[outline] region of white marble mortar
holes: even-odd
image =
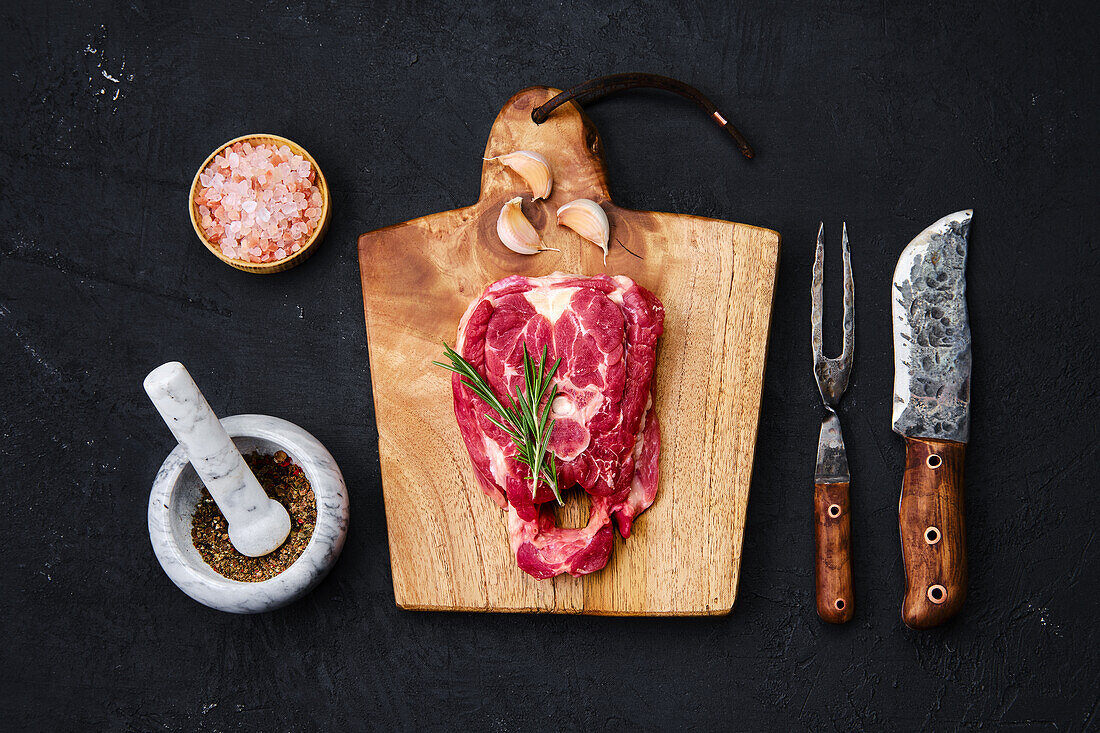
[[[178,587],[195,600],[214,609],[235,613],[257,613],[273,610],[295,601],[310,591],[327,574],[340,554],[345,540],[349,515],[348,495],[342,474],[331,455],[317,439],[297,425],[275,417],[248,414],[226,417],[220,421],[242,454],[257,451],[268,455],[282,449],[303,470],[313,489],[317,506],[316,526],[310,541],[300,557],[286,570],[273,578],[259,582],[238,582],[222,576],[205,563],[191,541],[191,523],[203,486],[182,448],[178,445],[162,464],[151,490],[148,511],[149,532],[154,551],[164,571]]]

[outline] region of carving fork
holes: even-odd
[[[844,278],[843,350],[840,356],[832,360],[822,355],[823,266],[824,256],[824,228],[822,223],[818,232],[811,293],[812,348],[815,378],[827,412],[820,429],[815,476],[815,547],[816,605],[819,616],[828,623],[845,623],[853,617],[854,605],[850,545],[849,471],[840,423],[835,409],[847,387],[853,359],[855,334],[854,292],[849,245],[845,221],[842,238]]]

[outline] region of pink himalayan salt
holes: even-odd
[[[239,142],[220,152],[200,174],[198,191],[195,198],[202,230],[209,241],[218,246],[225,256],[249,262],[274,262],[297,252],[303,247],[320,223],[323,199],[319,189],[314,184],[315,174],[308,160],[292,152],[288,146]]]

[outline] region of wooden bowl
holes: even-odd
[[[215,149],[202,164],[196,173],[189,192],[189,209],[191,221],[196,234],[208,250],[225,263],[237,269],[251,273],[264,274],[284,271],[302,263],[314,250],[327,231],[331,214],[331,197],[325,177],[315,159],[303,147],[288,139],[280,136],[267,134],[250,134],[233,139]],[[199,176],[208,167],[215,157],[227,148],[237,143],[246,141],[252,144],[263,143],[288,146],[293,153],[301,156],[310,163],[315,174],[315,183],[322,196],[322,213],[318,226],[299,250],[280,260],[264,263],[249,262],[225,256],[219,247],[207,239],[200,225],[200,217],[195,199],[199,186]]]

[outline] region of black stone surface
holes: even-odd
[[[731,730],[1096,729],[1100,723],[1097,539],[1098,277],[1097,17],[1094,3],[973,3],[783,2],[715,4],[568,1],[536,4],[428,3],[6,3],[0,13],[0,518],[0,727],[9,730]],[[784,238],[737,607],[725,619],[664,620],[413,613],[394,608],[355,248],[358,233],[474,201],[488,126],[508,96],[529,84],[569,85],[593,76],[630,69],[670,74],[701,87],[742,128],[760,154],[745,162],[722,133],[682,99],[658,93],[626,95],[589,108],[605,140],[614,196],[624,206],[720,217],[775,228]],[[148,488],[172,441],[139,386],[146,371],[171,358],[185,362],[220,413],[269,412],[314,432],[333,451],[351,487],[352,524],[344,554],[329,578],[308,599],[269,615],[237,618],[200,607],[171,585],[150,551],[145,517]],[[971,593],[961,617],[934,632],[910,632],[898,619],[903,580],[895,516],[904,450],[889,428],[891,381],[889,280],[896,257],[911,237],[942,215],[973,206],[969,278],[974,353],[972,438],[966,470]],[[185,212],[187,189],[197,165],[221,141],[259,130],[281,133],[305,145],[322,164],[335,194],[333,224],[320,251],[302,267],[270,278],[225,267],[197,243]],[[828,229],[826,352],[839,350],[839,231],[845,219],[851,234],[857,293],[857,362],[841,414],[852,468],[857,615],[843,628],[823,625],[812,608],[811,481],[820,408],[809,361],[809,286],[814,237],[821,218]]]

